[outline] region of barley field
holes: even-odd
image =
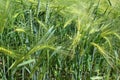
[[[0,80],[120,80],[120,0],[0,0]]]

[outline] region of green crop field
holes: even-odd
[[[0,80],[120,80],[120,0],[0,0]]]

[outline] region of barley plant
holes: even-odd
[[[0,0],[0,80],[120,80],[120,4],[120,0]]]

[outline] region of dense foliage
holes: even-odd
[[[120,78],[120,21],[119,23],[120,17],[120,0],[0,0],[0,79],[5,80],[90,80],[94,80],[98,79],[103,80],[119,80]]]

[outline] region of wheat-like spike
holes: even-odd
[[[15,53],[9,50],[2,47],[0,47],[0,52],[4,53],[4,54],[9,56],[13,58],[17,58],[17,54],[16,56]]]
[[[93,42],[90,43],[95,47],[96,47],[106,60],[111,67],[114,68],[113,62],[111,62],[112,59],[102,47],[97,44]]]

